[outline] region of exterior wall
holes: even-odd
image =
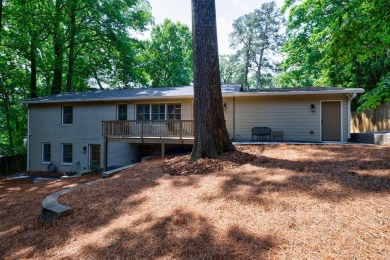
[[[30,171],[42,171],[46,169],[47,163],[42,163],[42,143],[51,143],[51,160],[56,166],[59,171],[63,172],[72,170],[72,165],[61,164],[62,148],[62,143],[68,143],[73,145],[73,165],[80,160],[80,166],[77,171],[82,172],[89,169],[88,145],[93,144],[101,144],[101,167],[103,164],[103,143],[101,121],[106,120],[115,120],[117,113],[117,104],[106,104],[108,103],[98,104],[85,103],[69,104],[73,106],[73,124],[70,126],[62,126],[62,104],[40,105],[30,105]],[[108,165],[124,165],[128,164],[133,160],[132,156],[133,152],[132,145],[125,143],[110,143],[108,149]],[[83,147],[88,147],[85,153]]]
[[[187,120],[193,119],[192,110],[192,99],[181,100],[136,101],[93,103],[66,103],[73,106],[73,124],[70,126],[62,126],[62,104],[30,105],[30,171],[45,171],[48,163],[42,163],[42,143],[51,143],[51,160],[56,166],[59,171],[64,172],[72,170],[72,165],[80,160],[80,166],[77,171],[81,172],[89,170],[89,153],[88,149],[91,144],[101,144],[101,166],[103,166],[104,141],[102,135],[102,120],[117,120],[117,104],[127,104],[128,120],[135,120],[135,107],[137,103],[181,103],[182,109],[182,119]],[[120,143],[110,142],[108,145],[108,166],[123,166],[131,164],[137,161],[137,157],[136,145],[127,143]],[[61,163],[62,157],[62,144],[73,144],[73,163],[69,165]],[[83,147],[88,148],[84,153]]]
[[[233,138],[234,136],[234,129],[233,125],[234,119],[233,121],[234,113],[234,99],[232,98],[223,98],[224,108],[224,113],[226,125],[229,136],[229,137]]]
[[[274,131],[284,131],[284,140],[297,141],[303,141],[316,142],[321,141],[321,102],[329,100],[335,101],[338,100],[342,101],[342,120],[342,141],[347,141],[348,133],[348,115],[347,111],[348,105],[346,94],[338,94],[336,95],[319,95],[279,96],[235,97],[235,120],[234,125],[235,135],[235,139],[239,139],[243,141],[250,141],[252,137],[251,132],[251,127],[269,127]],[[315,113],[311,112],[311,104],[315,104]],[[312,130],[313,134],[310,133]]]

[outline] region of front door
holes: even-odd
[[[90,170],[99,170],[101,167],[101,145],[89,145],[89,166]]]
[[[341,141],[341,102],[339,101],[331,101],[327,102],[322,102],[322,141]]]

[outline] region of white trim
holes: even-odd
[[[52,146],[50,142],[42,142],[41,145],[41,160],[42,164],[50,164],[52,160]],[[50,145],[50,160],[48,161],[44,161],[44,145],[46,145],[46,144]]]
[[[340,102],[340,132],[341,130],[340,137],[340,141],[335,141],[338,142],[344,142],[343,127],[343,100],[320,100],[320,137],[320,141],[323,142],[336,142],[334,141],[323,141],[322,132],[322,103],[331,102]]]
[[[73,144],[71,143],[61,143],[61,164],[64,165],[73,165],[73,159],[74,155],[73,148]],[[63,162],[63,155],[64,149],[64,145],[71,145],[72,147],[72,162]]]
[[[71,126],[73,126],[74,118],[74,106],[72,105],[64,105],[62,106],[61,107],[61,125],[66,127]],[[64,123],[64,107],[72,107],[72,122],[71,124],[67,123]]]
[[[124,106],[122,105],[126,106],[126,120],[128,120],[128,104],[126,103],[118,103],[116,106],[116,120],[120,121],[119,120],[119,106]]]
[[[28,117],[27,118],[27,168],[27,172],[30,172],[30,109],[28,106],[27,113]]]
[[[135,102],[134,105],[134,120],[137,120],[137,105],[149,105],[149,120],[153,120],[152,117],[153,113],[152,112],[152,105],[164,105],[165,107],[165,111],[164,118],[166,118],[161,120],[168,120],[170,119],[167,119],[168,111],[168,105],[173,104],[180,104],[180,116],[182,119],[182,111],[183,105],[182,101],[176,101],[178,102],[171,101],[173,102]]]

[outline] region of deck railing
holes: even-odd
[[[194,138],[194,120],[128,120],[126,121],[102,121],[103,136],[116,137],[139,138],[149,138],[153,137],[156,138]]]

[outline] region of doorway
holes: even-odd
[[[322,141],[341,141],[341,101],[325,101],[327,102],[322,102],[322,113],[321,117],[322,131]]]
[[[92,144],[94,145],[89,145],[89,170],[99,170],[101,167],[101,145]]]

